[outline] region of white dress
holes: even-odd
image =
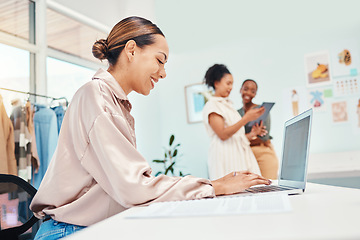
[[[241,120],[241,116],[234,108],[231,101],[229,99],[221,97],[211,97],[204,107],[203,112],[203,119],[207,132],[211,139],[208,158],[208,163],[209,179],[214,180],[220,178],[231,172],[236,171],[248,170],[252,172],[261,175],[258,164],[250,146],[250,142],[245,135],[245,129],[243,125],[232,137],[224,141],[218,137],[209,124],[208,117],[211,113],[215,113],[223,117],[225,122],[225,127],[230,126]]]

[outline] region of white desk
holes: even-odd
[[[218,240],[249,239],[326,239],[360,239],[360,189],[354,189],[307,183],[307,188],[304,194],[290,196],[290,202],[294,211],[286,213],[206,217],[176,218],[146,219],[125,219],[124,217],[139,208],[130,209],[85,229],[69,237],[71,240],[82,239],[156,239],[160,240],[164,239],[168,240],[187,239],[214,239]]]

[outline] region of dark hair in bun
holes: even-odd
[[[160,29],[154,24],[150,21],[146,19],[139,17],[132,16],[134,17],[129,17],[122,20],[114,26],[106,39],[101,39],[95,42],[92,48],[92,52],[95,57],[101,60],[107,59],[110,65],[115,65],[117,61],[119,56],[125,45],[129,40],[134,40],[138,47],[142,48],[146,46],[154,43],[154,39],[153,35],[156,34],[164,35]]]
[[[101,60],[107,59],[108,55],[108,47],[107,43],[105,39],[101,39],[97,41],[93,44],[92,52],[94,56],[95,57]]]
[[[226,73],[227,74],[231,74],[230,72],[225,65],[221,64],[214,64],[213,66],[208,69],[205,75],[205,81],[206,85],[215,89],[214,84],[216,82],[220,81]]]

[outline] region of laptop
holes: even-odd
[[[259,193],[279,191],[285,192],[289,194],[298,194],[305,191],[308,161],[310,138],[313,110],[310,109],[285,122],[283,144],[282,160],[277,184],[253,187],[244,190],[249,193]]]

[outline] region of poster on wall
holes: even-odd
[[[320,52],[313,53],[307,54],[305,54],[305,68],[306,80],[306,84],[308,87],[312,87],[322,85],[330,85],[332,81],[331,74],[330,60],[329,53],[328,51],[324,51]]]
[[[283,90],[283,106],[284,120],[286,120],[295,116],[303,112],[309,108],[307,102],[307,90],[305,87],[301,87],[297,86],[298,87],[294,87],[288,88]]]
[[[360,135],[360,95],[357,96],[348,100],[349,118],[350,119],[352,120],[352,126],[353,132],[352,130],[353,135]]]
[[[347,103],[344,99],[343,101],[340,101],[332,102],[331,106],[332,110],[332,119],[334,123],[341,123],[348,122],[349,118],[349,116],[347,108]]]
[[[357,77],[340,77],[342,78],[337,78],[333,80],[333,84],[334,94],[335,97],[344,97],[358,95],[360,94],[360,89],[359,82]]]
[[[325,111],[326,109],[326,105],[325,105],[327,94],[329,94],[327,89],[323,88],[318,88],[314,89],[308,89],[308,103],[310,107],[314,109],[314,111]]]
[[[193,84],[185,86],[185,97],[186,103],[187,119],[188,123],[193,123],[202,122],[202,111],[205,104],[208,100],[211,97],[212,93],[206,85],[202,83],[196,83],[198,84]]]
[[[345,40],[337,42],[330,50],[331,52],[331,58],[332,74],[334,77],[349,76],[357,76],[358,74],[360,61],[359,63],[359,50],[357,46],[358,45],[355,40],[349,39],[350,40]]]

